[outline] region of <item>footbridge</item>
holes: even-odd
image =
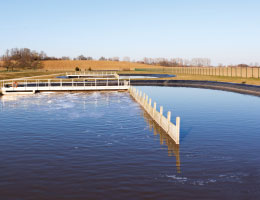
[[[130,86],[130,80],[122,80],[118,77],[117,79],[113,78],[99,78],[77,79],[59,79],[61,80],[53,79],[31,79],[7,80],[1,82],[1,91],[3,95],[12,94],[26,94],[39,92],[46,91],[101,91],[128,90]]]

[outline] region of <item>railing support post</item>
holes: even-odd
[[[175,140],[176,144],[179,144],[180,136],[180,117],[176,117],[176,142]]]
[[[154,103],[153,110],[153,116],[152,114],[153,118],[155,116],[156,106],[157,105],[155,101]]]
[[[161,121],[163,114],[163,106],[160,106],[160,126],[162,122]]]
[[[170,123],[171,117],[171,113],[172,112],[168,111],[167,116],[168,128],[167,133],[169,130],[170,125],[171,121]]]

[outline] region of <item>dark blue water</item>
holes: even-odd
[[[125,79],[129,79],[129,78],[133,79],[138,78],[144,79],[145,78],[165,78],[174,77],[177,75],[167,74],[119,74],[120,76],[120,78]]]
[[[139,87],[160,105],[164,105],[164,111],[172,110],[172,117],[181,116],[181,143],[179,147],[159,129],[127,93],[108,92],[104,93],[43,93],[30,96],[10,97],[4,96],[0,101],[0,199],[173,199],[258,199],[260,188],[260,98],[228,92],[200,89],[160,87]]]

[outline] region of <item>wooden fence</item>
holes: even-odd
[[[159,67],[157,68],[144,68],[134,69],[137,71],[145,71],[162,72],[180,74],[203,75],[208,76],[230,77],[251,78],[255,78],[259,79],[260,77],[260,67]]]

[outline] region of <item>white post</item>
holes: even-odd
[[[155,116],[156,106],[156,102],[154,102],[153,111],[152,117],[153,116],[154,117]]]
[[[143,93],[142,101],[142,105],[143,107],[145,103],[145,99],[146,95],[147,94]]]
[[[145,100],[145,104],[144,105],[145,109],[147,109],[148,99],[148,95],[146,95]]]
[[[169,130],[171,117],[171,113],[172,112],[168,111],[167,116],[168,128],[167,133]]]
[[[163,106],[160,106],[160,127],[161,125],[161,121],[163,114]]]
[[[176,144],[179,144],[180,136],[180,117],[176,117],[176,142],[175,140]]]
[[[95,80],[95,88],[96,86],[96,78]]]
[[[171,118],[171,113],[172,112],[168,111],[167,116],[167,121],[170,122]]]

